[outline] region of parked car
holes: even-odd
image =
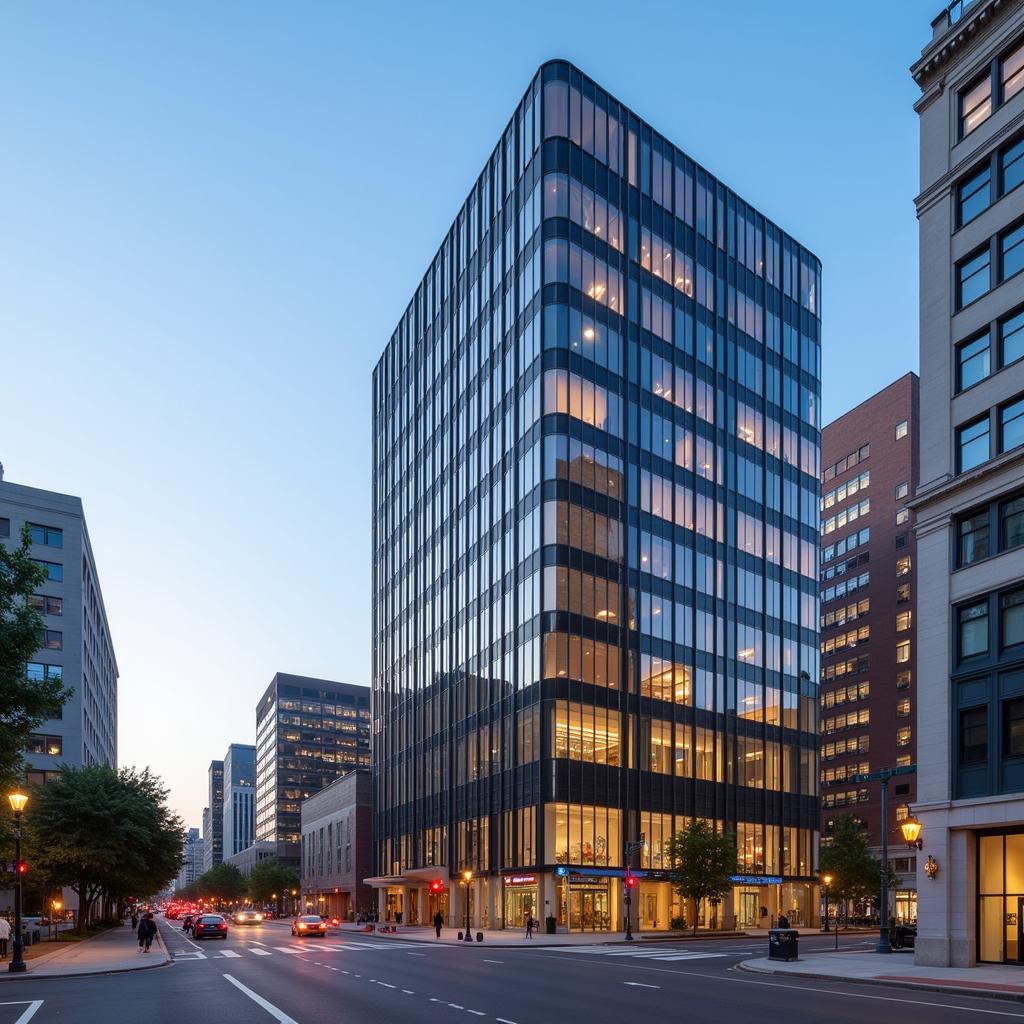
[[[236,925],[253,924],[261,924],[264,919],[264,914],[251,908],[247,908],[236,912],[233,916],[233,921]]]
[[[223,915],[217,914],[204,914],[196,917],[192,927],[192,934],[195,941],[207,937],[218,937],[226,940],[228,933],[228,925]]]
[[[292,925],[291,932],[292,936],[301,937],[313,935],[322,937],[326,935],[327,929],[327,922],[317,915],[304,915],[295,919]]]

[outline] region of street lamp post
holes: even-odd
[[[22,924],[22,876],[23,872],[21,864],[21,815],[28,801],[28,796],[19,791],[8,795],[10,805],[14,813],[15,857],[15,919],[12,961],[8,968],[11,973],[24,973],[28,969],[23,957]]]
[[[472,942],[472,937],[470,929],[470,885],[473,875],[471,870],[467,869],[462,873],[466,888],[465,896],[466,910],[466,920],[465,941]]]
[[[641,833],[641,839],[637,841],[630,841],[626,843],[624,849],[626,865],[626,873],[624,887],[625,932],[624,941],[634,941],[631,924],[631,915],[632,893],[637,881],[631,870],[631,862],[633,855],[645,847],[646,843],[643,833]]]
[[[824,898],[825,924],[824,929],[827,933],[829,929],[829,890],[835,877],[830,873],[825,873],[821,878]],[[839,923],[837,914],[837,921],[834,930],[834,936],[835,948],[838,952]]]
[[[886,767],[873,772],[853,776],[850,781],[855,783],[877,781],[881,782],[881,830],[882,852],[880,871],[880,892],[879,896],[880,918],[879,940],[876,946],[876,953],[889,954],[893,953],[889,933],[888,902],[889,873],[888,860],[888,783],[893,777],[917,772],[915,764],[891,768]]]
[[[51,919],[54,929],[54,941],[59,940],[59,924],[57,920],[57,915],[61,910],[63,905],[61,900],[53,899],[51,902]]]

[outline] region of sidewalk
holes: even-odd
[[[559,933],[549,935],[535,929],[533,939],[527,939],[523,928],[508,929],[472,929],[473,944],[506,947],[564,946],[617,944],[624,942],[623,931],[609,932]],[[465,941],[457,938],[460,929],[444,926],[440,940],[436,938],[433,926],[399,925],[397,932],[365,931],[364,926],[346,923],[333,930],[332,934],[361,935],[375,938],[448,945],[466,945]],[[648,932],[634,933],[636,942],[672,941],[679,942],[742,938],[753,933],[747,932],[698,932],[695,938],[691,932]],[[477,944],[475,940],[478,933],[483,934],[483,943]]]
[[[1024,969],[1010,965],[987,965],[969,968],[930,967],[917,966],[914,962],[912,949],[887,955],[874,953],[808,953],[796,961],[786,962],[762,958],[747,960],[739,964],[740,969],[751,972],[875,984],[907,986],[939,991],[950,991],[965,995],[984,995],[1024,1001]]]
[[[60,977],[110,973],[159,967],[170,962],[170,957],[158,931],[150,952],[140,954],[136,935],[129,926],[112,928],[84,940],[56,947],[53,951],[27,961],[28,971],[23,974],[12,974],[7,970],[10,960],[0,961],[0,980],[14,980],[23,978]]]

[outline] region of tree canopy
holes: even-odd
[[[35,866],[55,885],[67,885],[79,896],[79,930],[87,927],[91,909],[100,895],[114,899],[158,891],[173,879],[180,867],[184,831],[181,819],[167,807],[167,790],[149,770],[115,769],[101,764],[78,768],[68,766],[51,782],[35,788],[25,820],[28,850]]]
[[[245,894],[247,889],[246,878],[235,865],[222,862],[214,866],[197,879],[193,886],[188,887],[195,895],[227,902],[241,899]]]
[[[667,846],[668,859],[671,866],[670,878],[675,891],[684,899],[690,899],[697,903],[704,899],[718,900],[731,890],[730,876],[736,873],[737,855],[735,837],[730,833],[716,831],[706,820],[696,819],[670,837]],[[697,919],[695,914],[693,929],[696,934]]]
[[[253,867],[247,879],[249,896],[255,903],[266,903],[271,901],[275,895],[281,896],[300,885],[298,873],[292,868],[282,864],[274,857],[259,862]]]
[[[0,543],[0,785],[5,791],[21,777],[24,751],[30,734],[44,721],[57,716],[72,693],[59,678],[29,679],[25,667],[43,644],[44,621],[30,603],[30,598],[46,581],[46,571],[30,558],[31,533],[25,525],[17,548],[11,549]]]
[[[821,847],[819,861],[821,874],[831,874],[830,896],[838,901],[845,900],[869,900],[878,894],[881,868],[881,862],[871,854],[867,834],[858,821],[848,813],[837,819],[832,834],[832,843]]]

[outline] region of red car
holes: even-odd
[[[304,915],[297,918],[292,924],[291,933],[294,937],[315,936],[324,937],[327,932],[328,923],[317,915]]]
[[[211,937],[226,939],[228,934],[228,926],[224,917],[219,914],[204,914],[196,917],[193,924],[192,931],[193,939],[198,940],[202,938]]]

